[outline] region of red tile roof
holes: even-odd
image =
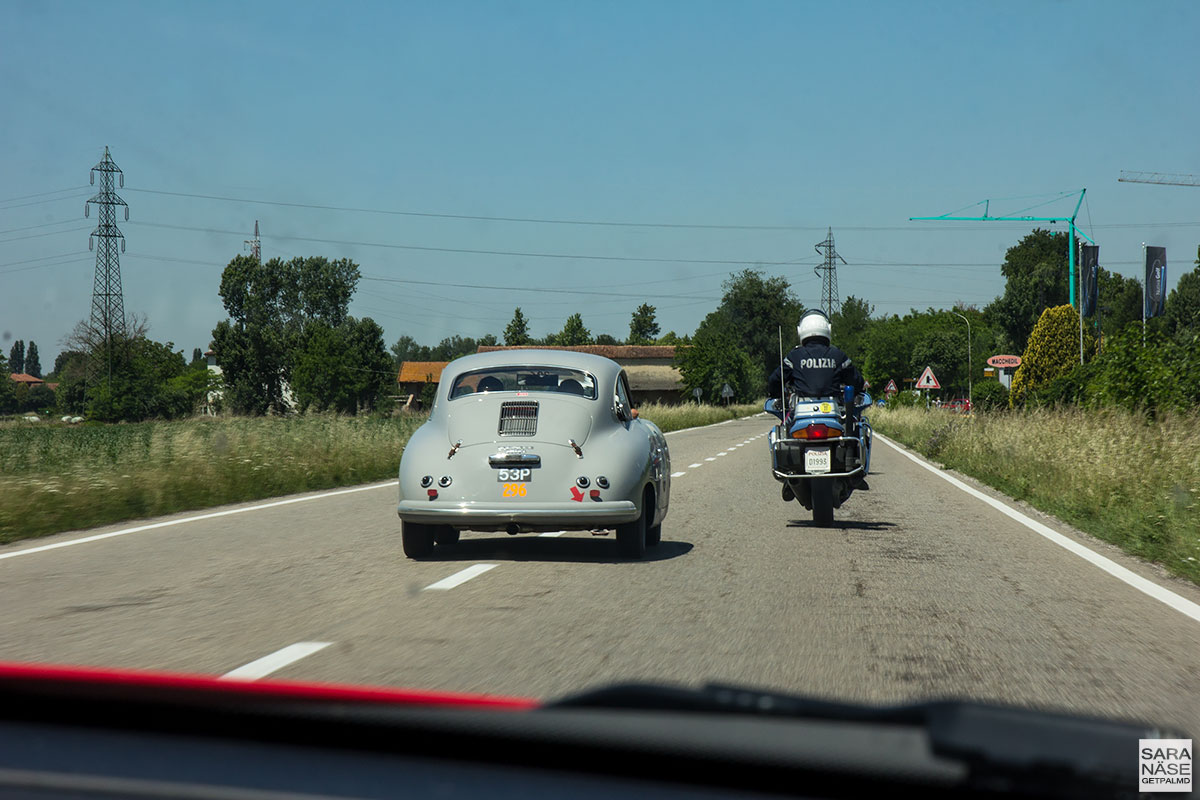
[[[44,380],[24,373],[10,373],[10,377],[14,382],[23,383],[34,385],[44,383]]]

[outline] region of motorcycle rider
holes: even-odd
[[[853,386],[856,395],[862,393],[864,386],[863,376],[843,351],[831,345],[831,324],[824,312],[818,309],[810,309],[801,317],[797,329],[801,344],[790,351],[779,368],[774,371],[768,380],[768,393],[770,397],[779,397],[784,379],[791,392],[797,396],[810,398],[831,397],[842,398],[843,386]],[[854,477],[854,488],[868,489],[862,474]],[[793,500],[791,486],[785,482],[783,486],[784,500]],[[847,411],[848,420],[853,423],[856,410],[851,406]]]

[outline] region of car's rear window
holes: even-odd
[[[551,392],[573,395],[594,400],[597,396],[595,377],[589,373],[562,367],[500,367],[477,370],[463,373],[456,377],[450,391],[450,400],[474,394],[492,392],[514,392],[519,395],[536,392]]]

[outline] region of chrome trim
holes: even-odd
[[[465,527],[501,527],[509,523],[558,524],[570,529],[584,529],[598,524],[621,523],[636,520],[641,512],[633,501],[596,501],[544,503],[532,508],[515,505],[460,503],[454,504],[429,501],[424,497],[419,500],[405,500],[398,502],[397,511],[399,518],[408,522],[457,525]]]
[[[834,473],[784,473],[772,467],[772,472],[777,479],[805,479],[826,478],[851,477],[863,472],[863,467],[860,466],[850,472]]]
[[[532,453],[508,453],[502,452],[489,455],[488,459],[489,465],[496,466],[513,464],[526,465],[535,465],[540,466],[541,462],[540,455]]]

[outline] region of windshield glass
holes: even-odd
[[[520,394],[536,392],[553,392],[593,399],[597,398],[596,381],[590,373],[561,367],[532,366],[528,367],[505,367],[482,369],[461,374],[455,379],[450,391],[450,400],[473,394],[493,392],[514,392]]]

